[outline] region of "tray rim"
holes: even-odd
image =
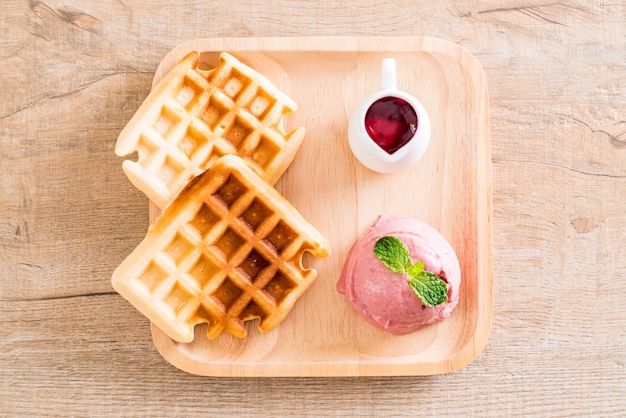
[[[176,350],[175,343],[151,323],[152,338],[157,350],[165,360],[180,370],[197,375],[219,377],[293,377],[392,376],[422,376],[452,373],[461,369],[473,362],[486,346],[493,320],[493,281],[492,221],[493,211],[489,103],[488,88],[484,71],[477,59],[466,49],[452,42],[436,38],[403,36],[381,37],[346,36],[317,36],[313,37],[252,37],[248,38],[226,37],[199,38],[187,41],[171,49],[160,62],[155,72],[153,82],[160,78],[165,70],[193,49],[202,52],[232,51],[237,52],[273,52],[284,51],[329,52],[428,52],[445,53],[461,63],[464,68],[470,66],[479,76],[477,90],[482,96],[485,105],[481,107],[481,120],[486,119],[486,123],[482,125],[484,132],[481,139],[484,143],[477,155],[477,180],[477,195],[484,199],[477,199],[481,204],[477,205],[477,219],[485,222],[477,222],[477,245],[485,251],[478,251],[478,318],[475,332],[454,355],[442,361],[413,363],[400,362],[396,363],[360,362],[355,360],[339,361],[290,363],[288,368],[284,363],[235,362],[219,361],[210,363],[213,367],[210,373],[198,373],[193,366],[198,363],[187,357],[169,354]],[[150,220],[158,212],[158,208],[150,202]],[[383,366],[386,372],[379,372]]]

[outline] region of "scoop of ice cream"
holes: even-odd
[[[425,223],[408,217],[382,215],[352,247],[347,256],[337,288],[339,292],[345,295],[355,310],[366,320],[376,326],[393,334],[401,335],[409,333],[447,318],[458,304],[461,275],[458,259],[452,247],[440,233]],[[373,250],[376,241],[385,236],[394,236],[402,241],[408,250],[412,261],[420,261],[424,263],[424,269],[437,275],[447,283],[447,301],[433,307],[425,307],[408,283],[409,275],[394,273],[378,259]]]

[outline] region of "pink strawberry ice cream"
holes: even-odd
[[[355,310],[366,320],[376,326],[393,334],[401,335],[409,333],[447,318],[458,304],[461,279],[459,262],[453,249],[442,235],[424,222],[405,217],[383,215],[353,246],[348,253],[337,288],[339,292],[345,295]],[[447,283],[447,301],[431,308],[425,307],[408,283],[407,273],[399,274],[395,273],[382,263],[374,253],[373,249],[376,241],[385,236],[394,236],[401,240],[407,248],[413,262],[420,261],[424,262],[424,269],[437,275]]]

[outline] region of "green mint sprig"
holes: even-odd
[[[377,240],[374,247],[374,253],[384,265],[397,274],[401,274],[406,272],[409,277],[408,284],[426,307],[433,307],[447,301],[447,286],[446,282],[434,273],[424,270],[424,263],[420,261],[412,263],[408,250],[402,241],[394,236],[386,236]]]

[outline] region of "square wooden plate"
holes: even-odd
[[[304,126],[308,132],[295,160],[275,187],[325,236],[332,248],[332,256],[323,260],[305,257],[305,265],[319,270],[317,279],[279,327],[265,334],[258,332],[255,322],[248,322],[248,336],[242,340],[224,334],[214,340],[207,340],[203,326],[197,327],[195,341],[186,344],[176,343],[152,324],[153,341],[163,357],[174,366],[191,373],[210,376],[337,376],[360,375],[427,375],[453,372],[470,363],[484,347],[489,333],[493,313],[491,160],[487,86],[482,68],[469,52],[450,42],[426,38],[386,38],[325,37],[321,38],[279,38],[199,39],[178,46],[165,57],[155,74],[155,83],[186,54],[193,50],[202,52],[201,64],[209,68],[216,63],[219,52],[228,51],[263,74],[295,100],[300,108],[284,122],[287,131],[296,126]],[[375,328],[361,319],[335,287],[348,249],[381,214],[403,215],[426,221],[444,235],[456,251],[461,264],[463,278],[459,305],[447,320],[406,336],[394,336]],[[363,167],[350,152],[347,139],[348,118],[359,102],[381,86],[381,62],[386,56],[397,61],[398,87],[417,97],[428,110],[432,125],[432,139],[426,154],[414,167],[396,174],[377,174]],[[159,210],[150,204],[151,222],[158,216]]]

